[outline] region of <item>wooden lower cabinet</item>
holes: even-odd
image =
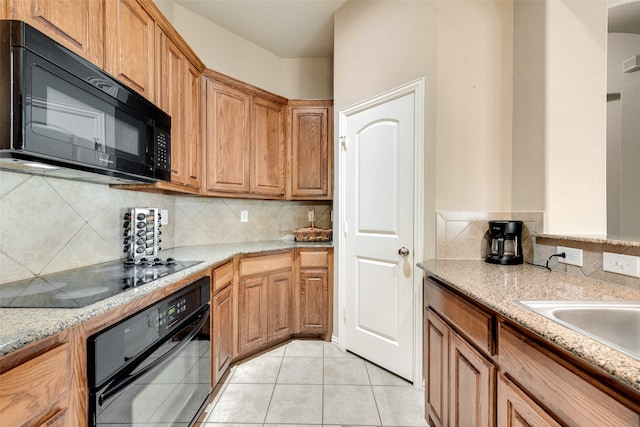
[[[331,307],[333,302],[331,282],[332,258],[328,249],[298,249],[297,254],[297,279],[294,304],[295,321],[294,332],[305,334],[323,334],[326,341],[331,339]]]
[[[498,380],[497,393],[497,427],[560,427],[560,425],[513,383],[500,373]]]
[[[328,329],[328,315],[327,311],[329,302],[328,299],[329,292],[328,287],[328,271],[301,270],[300,275],[300,289],[299,293],[300,315],[300,332],[319,333],[325,333]]]
[[[268,337],[267,333],[267,277],[263,276],[258,276],[240,280],[238,292],[238,354],[243,354],[266,345]]]
[[[216,385],[220,380],[231,363],[233,358],[234,330],[233,263],[229,262],[223,266],[214,269],[212,289],[213,289],[213,295],[211,303],[212,313],[211,318],[212,344],[211,354],[212,362],[212,385]]]
[[[292,274],[290,270],[282,273],[269,274],[267,282],[267,297],[268,301],[267,314],[267,341],[273,341],[291,336],[293,330],[292,325],[292,306],[291,302],[292,292]]]
[[[425,318],[424,339],[425,347],[423,356],[424,360],[425,390],[425,415],[429,423],[434,426],[439,427],[448,426],[449,413],[448,408],[448,388],[449,384],[448,380],[449,344],[450,329],[442,319],[430,310],[427,310]]]
[[[434,312],[429,310],[427,314],[426,337],[428,344],[426,356],[427,360],[427,386],[425,394],[425,402],[428,420],[433,426],[494,426],[494,413],[495,368],[492,363],[453,330]]]
[[[423,361],[425,381],[425,417],[430,425],[439,427],[456,426],[540,427],[575,426],[597,426],[640,427],[640,406],[636,397],[609,383],[607,378],[597,378],[602,375],[527,330],[469,298],[458,293],[436,279],[425,278],[424,303],[425,308]]]
[[[238,272],[239,276],[238,289],[238,355],[246,354],[266,347],[271,343],[290,337],[293,333],[292,312],[292,293],[293,263],[292,250],[282,253],[253,257],[240,258]]]
[[[69,411],[70,365],[70,344],[64,343],[31,359],[0,375],[0,423],[2,427],[35,426],[64,426],[71,425],[72,416]]]

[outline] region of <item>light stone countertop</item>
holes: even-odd
[[[332,247],[332,242],[305,243],[281,240],[198,246],[176,248],[162,251],[162,258],[172,257],[180,261],[204,261],[198,264],[144,285],[129,290],[85,307],[73,309],[19,308],[0,308],[0,357],[7,355],[37,341],[47,338],[137,299],[199,272],[226,261],[236,255],[256,253],[297,248]]]
[[[563,301],[604,300],[617,300],[640,301],[640,290],[587,278],[583,278],[559,272],[550,272],[543,268],[530,265],[505,266],[490,264],[480,260],[429,260],[418,263],[418,267],[424,270],[428,276],[432,276],[444,282],[480,303],[567,351],[640,393],[640,361],[624,353],[570,329],[524,307],[515,304],[513,300],[559,300]]]

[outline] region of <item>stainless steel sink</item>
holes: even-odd
[[[635,358],[640,360],[640,301],[514,301],[518,304],[582,334],[586,335],[604,344],[617,349]]]

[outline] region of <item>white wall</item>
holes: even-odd
[[[470,1],[438,1],[438,55],[437,153],[436,210],[441,211],[511,211],[511,187],[513,68],[513,10],[511,1]]]
[[[333,99],[333,79],[331,58],[295,59],[283,59],[255,44],[196,14],[170,0],[153,0],[159,8],[207,67],[216,71],[290,99]]]
[[[338,127],[338,114],[340,110],[424,76],[426,80],[424,128],[425,160],[425,211],[427,215],[425,226],[425,256],[430,257],[435,255],[435,148],[436,144],[437,54],[437,3],[419,1],[352,1],[347,3],[334,14],[334,95],[335,123]],[[336,148],[336,157],[341,152]],[[339,191],[339,183],[334,187]],[[339,200],[339,193],[334,198]]]
[[[513,54],[514,68],[512,169],[512,210],[517,211],[543,211],[545,207],[545,56],[546,1],[535,1],[515,0],[514,5],[514,50]]]
[[[573,0],[547,0],[546,22],[545,149],[545,213],[545,232],[560,234],[606,234],[606,57],[607,23],[606,0],[577,1]]]

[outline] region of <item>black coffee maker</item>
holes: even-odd
[[[488,246],[485,261],[489,263],[505,265],[515,265],[523,263],[522,246],[521,241],[523,221],[511,220],[506,221],[489,221],[488,240]]]

